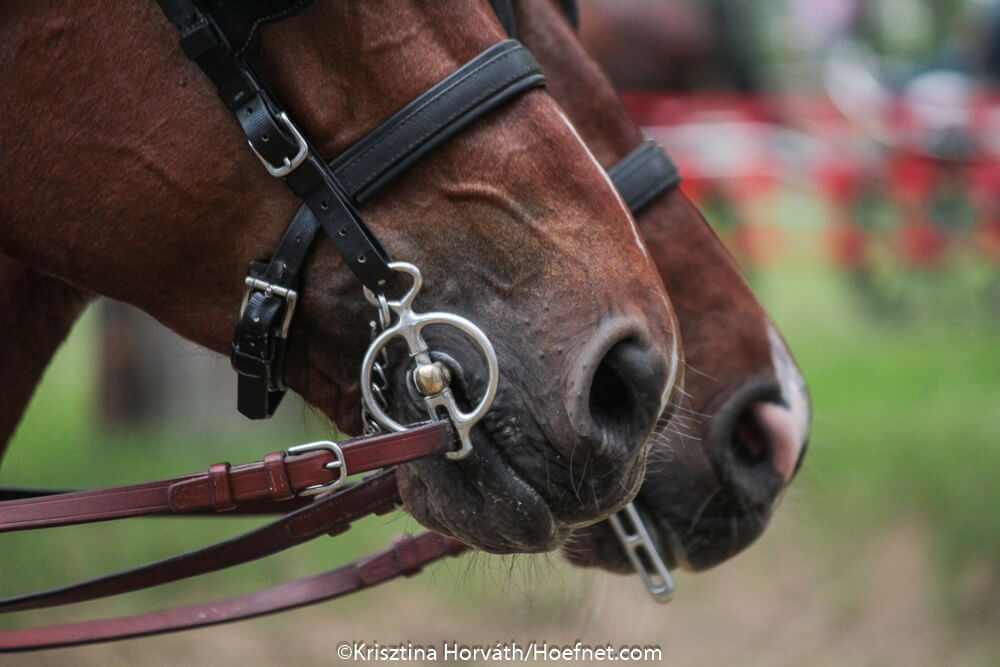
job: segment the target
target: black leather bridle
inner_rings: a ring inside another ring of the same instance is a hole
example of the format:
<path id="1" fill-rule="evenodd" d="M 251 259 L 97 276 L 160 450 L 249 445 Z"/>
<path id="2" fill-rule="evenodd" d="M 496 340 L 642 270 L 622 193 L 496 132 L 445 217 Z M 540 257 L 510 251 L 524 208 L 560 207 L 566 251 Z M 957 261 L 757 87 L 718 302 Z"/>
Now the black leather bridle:
<path id="1" fill-rule="evenodd" d="M 487 114 L 532 88 L 546 85 L 541 69 L 529 51 L 512 39 L 490 47 L 391 116 L 332 161 L 324 161 L 273 94 L 263 84 L 244 55 L 260 23 L 284 18 L 312 3 L 302 1 L 254 21 L 249 28 L 234 24 L 228 12 L 219 11 L 219 19 L 209 8 L 213 3 L 188 0 L 157 0 L 167 17 L 181 30 L 181 48 L 213 81 L 224 104 L 235 114 L 252 148 L 272 176 L 279 177 L 303 202 L 268 262 L 254 262 L 249 268 L 230 358 L 238 376 L 238 410 L 253 420 L 272 416 L 286 390 L 282 377 L 287 336 L 298 295 L 298 278 L 308 250 L 321 230 L 331 240 L 361 284 L 377 294 L 395 274 L 388 253 L 365 222 L 358 207 L 443 142 Z"/>
<path id="2" fill-rule="evenodd" d="M 398 269 L 409 273 L 414 283 L 401 301 L 381 301 L 400 318 L 381 338 L 408 323 L 419 340 L 419 322 L 442 321 L 476 337 L 477 327 L 457 316 L 444 313 L 414 314 L 408 307 L 421 282 L 417 268 L 394 262 L 363 219 L 357 207 L 447 139 L 505 103 L 546 82 L 538 64 L 525 47 L 510 39 L 490 47 L 409 103 L 329 163 L 323 160 L 244 57 L 260 25 L 295 14 L 312 2 L 279 3 L 272 0 L 248 0 L 244 8 L 219 0 L 157 0 L 166 17 L 180 29 L 183 52 L 209 76 L 226 107 L 234 113 L 252 148 L 271 175 L 280 178 L 303 201 L 269 261 L 250 264 L 232 348 L 232 364 L 238 373 L 239 411 L 251 418 L 271 417 L 286 390 L 282 378 L 285 343 L 296 303 L 298 278 L 309 248 L 322 229 L 368 292 L 379 294 Z M 268 526 L 191 553 L 57 589 L 0 600 L 0 611 L 35 608 L 98 598 L 211 571 L 280 551 L 320 535 L 341 533 L 358 517 L 391 510 L 398 501 L 394 465 L 435 454 L 459 458 L 463 451 L 449 450 L 455 440 L 467 440 L 468 414 L 449 412 L 452 420 L 440 420 L 432 410 L 434 422 L 340 443 L 321 441 L 266 455 L 262 461 L 240 466 L 213 464 L 207 472 L 133 485 L 80 491 L 0 489 L 0 532 L 155 514 L 175 515 L 243 511 L 288 513 Z M 396 576 L 416 574 L 426 563 L 465 551 L 463 543 L 431 533 L 397 538 L 389 549 L 314 577 L 235 598 L 124 617 L 0 632 L 0 651 L 86 643 L 201 626 L 258 615 L 344 595 Z M 347 476 L 380 469 L 358 484 L 346 485 Z M 427 398 L 429 407 L 447 393 L 446 388 Z M 480 405 L 488 409 L 492 396 L 488 390 Z"/>
<path id="3" fill-rule="evenodd" d="M 540 66 L 527 49 L 513 39 L 493 45 L 409 103 L 333 160 L 325 162 L 256 74 L 245 56 L 260 25 L 290 16 L 311 4 L 313 0 L 301 0 L 268 13 L 267 0 L 253 13 L 235 12 L 220 0 L 157 0 L 167 17 L 181 30 L 181 47 L 214 83 L 224 104 L 234 113 L 252 148 L 272 176 L 281 178 L 303 203 L 267 262 L 253 262 L 248 270 L 231 353 L 231 363 L 238 376 L 238 410 L 247 417 L 258 420 L 272 416 L 286 392 L 283 376 L 287 337 L 298 297 L 298 279 L 308 251 L 321 228 L 365 287 L 377 294 L 394 275 L 389 255 L 364 220 L 358 208 L 439 145 L 485 115 L 532 88 L 546 85 Z M 656 144 L 648 141 L 608 172 L 633 214 L 681 181 L 675 164 Z M 511 0 L 490 0 L 496 14 L 512 38 L 517 31 Z M 574 0 L 559 0 L 569 20 L 575 25 L 578 16 Z"/>

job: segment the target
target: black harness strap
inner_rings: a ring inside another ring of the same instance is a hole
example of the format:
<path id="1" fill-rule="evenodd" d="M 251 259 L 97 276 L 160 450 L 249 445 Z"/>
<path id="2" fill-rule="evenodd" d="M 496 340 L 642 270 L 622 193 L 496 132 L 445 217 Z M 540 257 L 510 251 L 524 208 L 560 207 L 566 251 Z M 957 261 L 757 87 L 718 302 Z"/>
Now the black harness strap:
<path id="1" fill-rule="evenodd" d="M 571 26 L 575 29 L 579 29 L 579 9 L 577 0 L 558 0 L 559 5 Z"/>
<path id="2" fill-rule="evenodd" d="M 493 11 L 508 36 L 515 39 L 517 38 L 517 26 L 516 17 L 513 6 L 513 0 L 490 0 L 490 4 Z"/>
<path id="3" fill-rule="evenodd" d="M 533 88 L 545 85 L 545 78 L 536 60 L 526 48 L 515 40 L 507 40 L 490 47 L 409 103 L 331 162 L 329 166 L 356 203 L 364 203 L 401 173 L 447 140 L 490 112 Z"/>
<path id="4" fill-rule="evenodd" d="M 608 171 L 609 176 L 615 185 L 629 209 L 634 216 L 658 197 L 677 186 L 682 180 L 677 166 L 665 151 L 653 141 L 647 141 L 631 152 Z"/>
<path id="5" fill-rule="evenodd" d="M 276 22 L 299 13 L 313 4 L 314 0 L 196 0 L 209 13 L 225 36 L 233 52 L 241 56 L 252 44 L 259 28 L 270 23 Z"/>
<path id="6" fill-rule="evenodd" d="M 202 11 L 199 6 L 212 8 L 218 1 L 197 5 L 190 0 L 157 0 L 167 17 L 180 28 L 182 50 L 210 77 L 227 107 L 234 112 L 255 153 L 273 176 L 280 177 L 305 202 L 267 264 L 255 262 L 248 271 L 231 356 L 232 364 L 238 375 L 238 409 L 249 418 L 271 417 L 286 389 L 282 379 L 287 334 L 297 298 L 298 277 L 307 252 L 319 229 L 324 230 L 362 284 L 376 292 L 394 275 L 387 252 L 363 220 L 356 206 L 374 196 L 380 189 L 450 137 L 503 104 L 545 81 L 537 62 L 523 46 L 511 40 L 494 45 L 404 107 L 328 165 L 288 117 L 272 94 L 262 85 L 243 55 L 260 23 L 297 12 L 309 3 L 296 1 L 281 11 L 269 12 L 274 2 L 259 2 L 261 18 L 228 23 L 229 33 L 210 11 Z M 221 6 L 224 19 L 234 13 Z"/>
<path id="7" fill-rule="evenodd" d="M 328 164 L 332 179 L 350 200 L 344 209 L 366 202 L 401 173 L 467 126 L 533 87 L 544 86 L 545 80 L 537 62 L 527 49 L 515 41 L 507 40 L 491 47 L 392 115 L 367 135 Z M 319 225 L 347 258 L 355 256 L 360 266 L 366 265 L 364 248 L 341 248 L 352 238 L 351 227 L 323 216 L 329 203 L 320 195 L 309 195 L 268 263 L 251 266 L 231 359 L 239 375 L 238 404 L 241 413 L 251 418 L 270 418 L 286 390 L 282 380 L 284 351 L 288 326 L 294 307 L 298 272 Z"/>

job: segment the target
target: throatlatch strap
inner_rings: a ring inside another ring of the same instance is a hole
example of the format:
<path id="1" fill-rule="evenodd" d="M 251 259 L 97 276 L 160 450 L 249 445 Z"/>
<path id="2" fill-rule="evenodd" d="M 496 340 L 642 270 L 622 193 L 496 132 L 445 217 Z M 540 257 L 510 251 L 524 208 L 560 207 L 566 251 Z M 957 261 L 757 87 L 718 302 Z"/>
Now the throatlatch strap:
<path id="1" fill-rule="evenodd" d="M 646 206 L 662 194 L 675 187 L 682 181 L 677 166 L 661 147 L 649 140 L 631 152 L 607 172 L 633 215 L 637 215 Z"/>

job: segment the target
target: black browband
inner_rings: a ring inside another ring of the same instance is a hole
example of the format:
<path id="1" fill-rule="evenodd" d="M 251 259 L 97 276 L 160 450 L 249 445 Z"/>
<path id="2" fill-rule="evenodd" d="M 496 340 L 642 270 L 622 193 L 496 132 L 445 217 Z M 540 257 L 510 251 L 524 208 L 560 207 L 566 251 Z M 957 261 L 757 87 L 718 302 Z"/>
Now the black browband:
<path id="1" fill-rule="evenodd" d="M 394 114 L 328 165 L 290 119 L 274 95 L 264 87 L 243 54 L 250 41 L 240 44 L 238 53 L 229 45 L 226 31 L 202 4 L 186 0 L 157 0 L 167 17 L 180 28 L 182 50 L 210 77 L 227 107 L 235 114 L 251 146 L 271 174 L 282 179 L 305 203 L 291 222 L 269 262 L 253 262 L 248 272 L 230 360 L 238 375 L 238 409 L 245 417 L 270 418 L 285 393 L 282 375 L 286 339 L 297 296 L 298 277 L 307 252 L 320 228 L 327 234 L 361 283 L 377 293 L 393 275 L 388 254 L 364 221 L 356 206 L 372 198 L 380 189 L 449 138 L 493 110 L 546 81 L 533 55 L 513 39 L 490 47 Z M 279 18 L 301 10 L 308 2 L 292 4 Z M 254 29 L 246 29 L 239 39 L 252 40 Z"/>
<path id="2" fill-rule="evenodd" d="M 642 210 L 663 194 L 677 186 L 682 180 L 677 166 L 665 151 L 653 141 L 647 141 L 632 151 L 609 170 L 608 174 L 634 217 Z"/>

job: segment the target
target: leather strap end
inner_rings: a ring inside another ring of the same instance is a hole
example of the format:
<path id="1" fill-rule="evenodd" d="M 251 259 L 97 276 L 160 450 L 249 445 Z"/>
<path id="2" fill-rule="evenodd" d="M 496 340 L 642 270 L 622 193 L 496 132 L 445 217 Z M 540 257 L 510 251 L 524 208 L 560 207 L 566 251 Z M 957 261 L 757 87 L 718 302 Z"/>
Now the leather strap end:
<path id="1" fill-rule="evenodd" d="M 457 539 L 452 537 L 444 537 L 447 543 L 448 551 L 448 556 L 457 556 L 470 550 L 470 547 Z"/>

